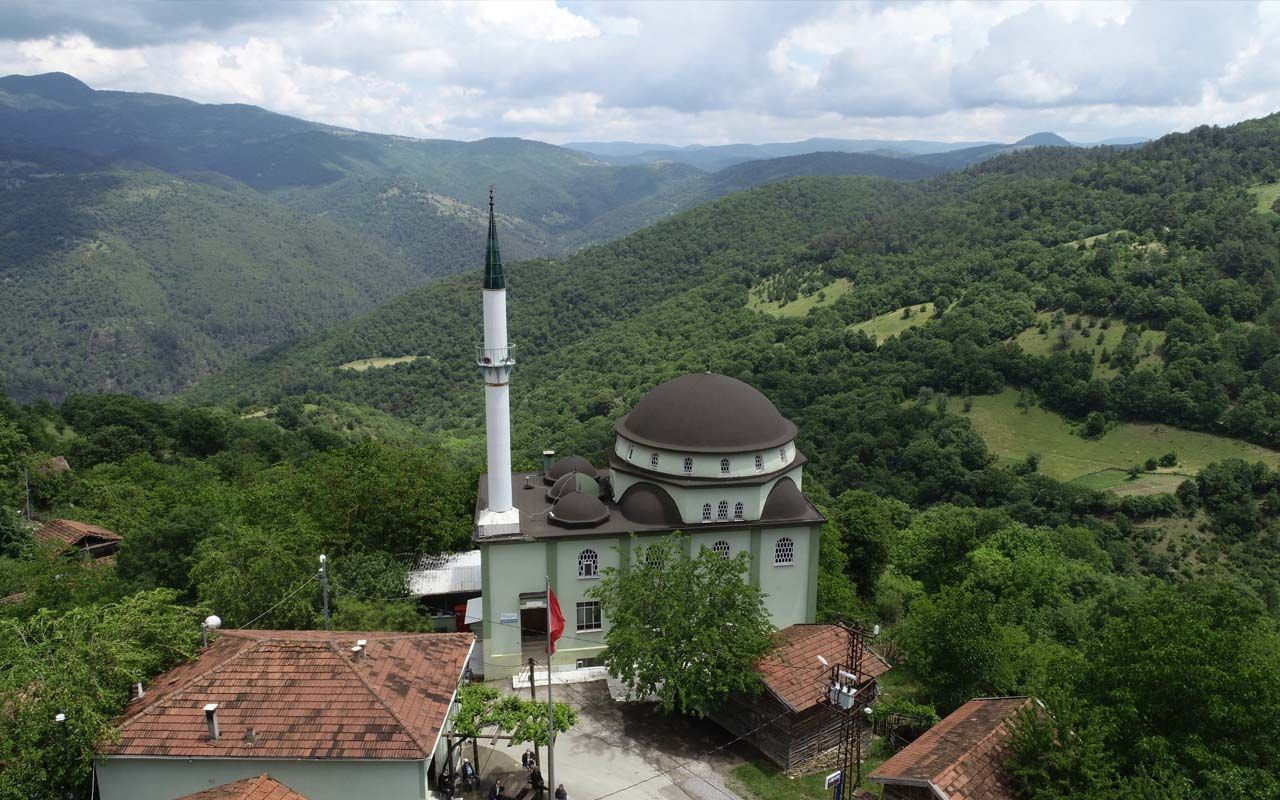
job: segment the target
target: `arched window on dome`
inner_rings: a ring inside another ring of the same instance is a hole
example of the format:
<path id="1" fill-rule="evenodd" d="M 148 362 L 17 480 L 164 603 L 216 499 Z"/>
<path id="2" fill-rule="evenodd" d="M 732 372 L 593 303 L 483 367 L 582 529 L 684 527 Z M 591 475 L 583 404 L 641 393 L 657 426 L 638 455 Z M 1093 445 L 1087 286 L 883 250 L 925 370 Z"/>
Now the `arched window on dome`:
<path id="1" fill-rule="evenodd" d="M 718 521 L 729 521 L 729 503 L 725 500 L 721 500 L 718 505 L 717 512 L 717 517 Z"/>
<path id="2" fill-rule="evenodd" d="M 785 464 L 787 460 L 787 452 L 785 446 L 778 449 L 779 458 L 781 462 Z"/>
<path id="3" fill-rule="evenodd" d="M 634 450 L 634 446 L 628 446 L 627 456 L 627 460 L 630 461 L 633 459 Z"/>
<path id="4" fill-rule="evenodd" d="M 711 548 L 713 553 L 720 556 L 725 559 L 729 558 L 731 550 L 729 543 L 725 541 L 721 540 L 714 543 Z"/>
<path id="5" fill-rule="evenodd" d="M 764 471 L 764 460 L 762 454 L 756 454 L 754 458 L 755 466 L 756 471 Z"/>
<path id="6" fill-rule="evenodd" d="M 728 475 L 730 472 L 730 460 L 727 458 L 722 458 L 720 462 L 720 471 L 722 475 Z"/>
<path id="7" fill-rule="evenodd" d="M 744 505 L 741 501 L 734 503 L 734 520 L 744 520 Z"/>
<path id="8" fill-rule="evenodd" d="M 794 564 L 794 541 L 788 537 L 781 537 L 777 542 L 775 546 L 775 566 L 791 565 Z"/>
<path id="9" fill-rule="evenodd" d="M 683 460 L 683 470 L 686 475 L 692 475 L 693 471 L 693 459 L 690 457 L 685 457 Z"/>
<path id="10" fill-rule="evenodd" d="M 578 578 L 595 578 L 599 577 L 598 553 L 594 550 L 589 548 L 580 552 L 578 559 Z"/>
<path id="11" fill-rule="evenodd" d="M 707 522 L 712 522 L 712 505 L 709 503 L 705 503 L 702 508 L 702 521 Z"/>
<path id="12" fill-rule="evenodd" d="M 658 452 L 653 452 L 650 456 L 650 467 L 653 469 L 658 469 L 660 457 Z"/>

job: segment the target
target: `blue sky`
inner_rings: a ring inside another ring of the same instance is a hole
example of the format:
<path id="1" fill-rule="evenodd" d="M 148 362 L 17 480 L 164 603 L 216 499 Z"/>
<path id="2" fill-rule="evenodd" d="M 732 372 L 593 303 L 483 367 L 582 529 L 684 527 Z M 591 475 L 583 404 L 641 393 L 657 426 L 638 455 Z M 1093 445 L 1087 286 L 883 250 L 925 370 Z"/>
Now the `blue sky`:
<path id="1" fill-rule="evenodd" d="M 122 2 L 12 2 L 0 4 L 0 74 L 66 71 L 99 88 L 170 93 L 205 102 L 245 102 L 305 118 L 366 130 L 415 136 L 471 139 L 509 134 L 557 142 L 592 139 L 708 144 L 794 140 L 814 136 L 1006 141 L 1046 129 L 1082 142 L 1118 136 L 1152 136 L 1205 123 L 1223 124 L 1280 110 L 1280 2 L 955 2 L 951 3 L 669 2 L 409 2 Z"/>

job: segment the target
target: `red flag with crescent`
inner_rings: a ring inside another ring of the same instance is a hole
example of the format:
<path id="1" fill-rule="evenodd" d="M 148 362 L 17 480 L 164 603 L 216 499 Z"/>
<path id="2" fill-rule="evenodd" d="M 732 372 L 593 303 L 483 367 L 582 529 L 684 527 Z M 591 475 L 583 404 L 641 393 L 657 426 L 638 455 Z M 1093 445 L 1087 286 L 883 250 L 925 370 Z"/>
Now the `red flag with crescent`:
<path id="1" fill-rule="evenodd" d="M 555 643 L 563 635 L 565 620 L 559 604 L 553 591 L 548 588 L 549 626 L 549 646 L 551 654 L 555 652 Z"/>

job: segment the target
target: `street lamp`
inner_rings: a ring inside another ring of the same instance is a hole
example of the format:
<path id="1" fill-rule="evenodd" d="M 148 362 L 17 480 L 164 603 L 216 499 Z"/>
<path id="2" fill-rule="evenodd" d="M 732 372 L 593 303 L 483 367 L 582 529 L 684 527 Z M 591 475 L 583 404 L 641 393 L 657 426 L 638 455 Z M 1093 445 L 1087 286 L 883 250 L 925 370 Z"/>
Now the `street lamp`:
<path id="1" fill-rule="evenodd" d="M 203 648 L 208 649 L 208 632 L 212 630 L 216 631 L 221 627 L 222 621 L 217 615 L 211 614 L 202 621 L 200 625 L 202 636 Z"/>

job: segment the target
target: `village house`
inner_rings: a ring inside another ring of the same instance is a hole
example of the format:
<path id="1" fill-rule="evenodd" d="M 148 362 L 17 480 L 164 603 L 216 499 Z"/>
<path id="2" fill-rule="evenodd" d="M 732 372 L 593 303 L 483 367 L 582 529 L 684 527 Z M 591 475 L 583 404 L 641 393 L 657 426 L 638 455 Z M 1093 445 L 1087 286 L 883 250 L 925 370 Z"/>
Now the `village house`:
<path id="1" fill-rule="evenodd" d="M 400 800 L 425 800 L 434 763 L 445 756 L 448 721 L 475 637 L 469 634 L 428 634 L 242 630 L 223 632 L 200 656 L 161 675 L 128 706 L 118 726 L 118 741 L 101 747 L 95 765 L 101 800 L 165 800 L 268 774 L 308 800 L 347 800 L 354 796 Z"/>
<path id="2" fill-rule="evenodd" d="M 122 537 L 108 530 L 95 525 L 67 519 L 54 519 L 44 523 L 34 532 L 34 539 L 39 544 L 98 565 L 114 564 L 116 554 L 122 541 Z"/>
<path id="3" fill-rule="evenodd" d="M 884 785 L 883 800 L 1016 800 L 1004 769 L 1010 735 L 1009 724 L 1020 710 L 1031 707 L 1038 702 L 1028 697 L 973 698 L 883 763 L 868 776 L 868 781 Z"/>
<path id="4" fill-rule="evenodd" d="M 225 784 L 181 797 L 175 800 L 309 800 L 307 798 L 263 773 L 262 775 Z"/>
<path id="5" fill-rule="evenodd" d="M 641 547 L 677 530 L 685 533 L 691 554 L 704 547 L 726 558 L 745 551 L 751 555 L 748 580 L 763 591 L 772 623 L 779 628 L 815 620 L 816 609 L 819 529 L 826 520 L 801 492 L 805 457 L 796 446 L 797 428 L 757 389 L 735 378 L 709 373 L 683 375 L 655 387 L 615 424 L 616 437 L 604 468 L 574 454 L 555 461 L 549 452 L 540 471 L 511 471 L 509 379 L 515 363 L 507 338 L 505 278 L 500 259 L 491 196 L 489 234 L 483 292 L 484 342 L 477 354 L 485 384 L 487 473 L 480 477 L 474 539 L 481 556 L 483 648 L 487 679 L 516 673 L 529 657 L 545 658 L 547 578 L 566 617 L 566 632 L 554 656 L 555 669 L 591 666 L 603 648 L 610 622 L 588 592 L 607 567 L 618 567 L 631 557 L 633 533 Z"/>
<path id="6" fill-rule="evenodd" d="M 754 665 L 765 689 L 758 695 L 732 695 L 710 718 L 737 736 L 741 736 L 784 771 L 802 770 L 840 744 L 842 715 L 825 702 L 830 672 L 828 665 L 844 662 L 848 652 L 848 632 L 839 626 L 827 624 L 796 624 L 775 633 L 776 648 Z M 864 652 L 857 686 L 860 695 L 874 698 L 877 693 L 876 680 L 891 668 L 884 659 L 867 648 Z"/>

